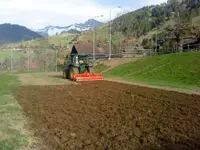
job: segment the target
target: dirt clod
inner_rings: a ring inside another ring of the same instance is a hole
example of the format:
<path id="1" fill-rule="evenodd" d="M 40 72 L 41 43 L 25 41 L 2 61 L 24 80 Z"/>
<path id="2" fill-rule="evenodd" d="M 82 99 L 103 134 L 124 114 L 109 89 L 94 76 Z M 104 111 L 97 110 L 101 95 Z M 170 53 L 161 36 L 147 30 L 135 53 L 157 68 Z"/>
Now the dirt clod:
<path id="1" fill-rule="evenodd" d="M 22 107 L 25 114 L 30 120 L 30 126 L 38 137 L 43 138 L 43 143 L 48 150 L 76 150 L 80 149 L 87 150 L 108 150 L 147 149 L 200 149 L 200 120 L 199 116 L 200 108 L 200 96 L 194 95 L 190 95 L 174 92 L 136 86 L 105 81 L 99 81 L 97 82 L 88 82 L 75 85 L 61 85 L 52 87 L 44 86 L 37 86 L 23 87 L 16 90 L 16 98 Z"/>

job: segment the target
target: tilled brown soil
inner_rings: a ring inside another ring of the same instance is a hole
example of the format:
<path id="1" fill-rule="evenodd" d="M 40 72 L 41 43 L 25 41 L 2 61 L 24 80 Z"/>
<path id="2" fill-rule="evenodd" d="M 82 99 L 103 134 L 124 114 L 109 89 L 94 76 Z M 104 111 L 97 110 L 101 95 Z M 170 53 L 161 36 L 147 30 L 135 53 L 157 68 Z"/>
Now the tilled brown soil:
<path id="1" fill-rule="evenodd" d="M 96 82 L 86 82 L 79 85 L 40 86 L 36 86 L 24 87 L 17 89 L 15 94 L 19 104 L 23 107 L 24 113 L 30 118 L 30 126 L 38 137 L 42 139 L 46 149 L 53 150 L 76 150 L 80 149 L 89 150 L 104 150 L 149 149 L 200 149 L 200 96 L 194 95 L 190 95 L 179 93 L 142 87 L 105 81 L 98 81 Z"/>

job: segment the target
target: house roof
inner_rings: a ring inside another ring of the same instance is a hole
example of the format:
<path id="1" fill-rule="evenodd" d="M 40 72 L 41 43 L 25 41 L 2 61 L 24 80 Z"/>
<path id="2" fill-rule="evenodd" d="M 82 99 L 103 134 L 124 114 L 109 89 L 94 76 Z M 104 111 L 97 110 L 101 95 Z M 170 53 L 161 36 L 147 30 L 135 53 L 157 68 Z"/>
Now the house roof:
<path id="1" fill-rule="evenodd" d="M 93 44 L 91 43 L 77 43 L 79 44 L 75 44 L 72 48 L 71 54 L 72 53 L 85 54 L 89 54 L 93 53 Z M 105 46 L 99 45 L 100 46 L 95 46 L 95 53 L 97 54 L 108 53 L 109 48 L 107 47 L 109 46 Z"/>
<path id="2" fill-rule="evenodd" d="M 198 41 L 195 39 L 184 39 L 183 42 L 184 45 L 192 44 Z"/>

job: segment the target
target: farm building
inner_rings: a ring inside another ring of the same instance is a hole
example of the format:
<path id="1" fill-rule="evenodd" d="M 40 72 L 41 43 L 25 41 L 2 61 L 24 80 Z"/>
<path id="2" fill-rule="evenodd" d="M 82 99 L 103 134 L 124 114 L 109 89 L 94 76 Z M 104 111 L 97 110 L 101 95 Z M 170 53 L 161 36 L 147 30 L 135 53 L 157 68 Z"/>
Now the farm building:
<path id="1" fill-rule="evenodd" d="M 89 43 L 79 43 L 74 45 L 73 45 L 72 49 L 72 53 L 87 54 L 92 54 L 93 52 L 93 44 Z M 109 52 L 109 50 L 108 46 L 100 45 L 96 46 L 95 47 L 95 53 L 98 54 L 108 54 Z"/>
<path id="2" fill-rule="evenodd" d="M 74 44 L 72 48 L 72 53 L 87 54 L 89 55 L 89 59 L 91 59 L 93 56 L 93 44 L 91 43 L 76 43 L 78 44 Z M 95 46 L 95 53 L 96 59 L 101 59 L 108 58 L 109 52 L 109 46 L 107 45 L 101 44 L 99 44 Z M 112 57 L 120 57 L 120 54 L 117 54 L 115 50 L 113 48 L 112 51 Z"/>
<path id="3" fill-rule="evenodd" d="M 192 50 L 190 49 L 194 50 L 198 50 L 200 47 L 200 42 L 196 39 L 185 39 L 183 42 L 183 50 Z"/>

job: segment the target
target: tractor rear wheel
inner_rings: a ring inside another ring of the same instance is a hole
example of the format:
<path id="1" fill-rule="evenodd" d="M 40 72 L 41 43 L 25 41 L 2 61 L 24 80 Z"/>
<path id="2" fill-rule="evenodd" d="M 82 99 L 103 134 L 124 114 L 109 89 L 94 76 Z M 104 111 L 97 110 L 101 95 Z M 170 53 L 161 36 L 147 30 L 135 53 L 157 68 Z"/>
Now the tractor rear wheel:
<path id="1" fill-rule="evenodd" d="M 74 74 L 79 74 L 78 68 L 70 67 L 68 76 L 70 80 L 73 80 Z"/>
<path id="2" fill-rule="evenodd" d="M 63 79 L 67 79 L 67 75 L 66 71 L 63 71 Z"/>
<path id="3" fill-rule="evenodd" d="M 63 79 L 67 79 L 68 77 L 68 69 L 64 69 L 66 70 L 63 70 Z"/>

